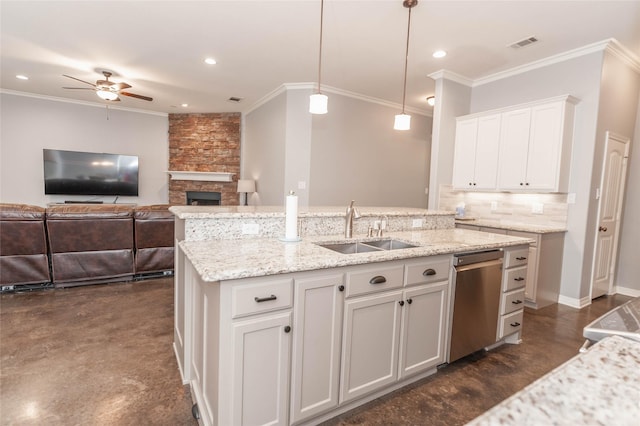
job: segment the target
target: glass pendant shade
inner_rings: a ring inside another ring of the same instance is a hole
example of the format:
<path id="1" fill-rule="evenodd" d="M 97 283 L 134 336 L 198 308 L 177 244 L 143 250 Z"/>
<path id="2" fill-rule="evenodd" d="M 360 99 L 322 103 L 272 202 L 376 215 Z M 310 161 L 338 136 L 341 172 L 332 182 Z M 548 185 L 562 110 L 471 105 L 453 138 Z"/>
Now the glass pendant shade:
<path id="1" fill-rule="evenodd" d="M 309 112 L 313 114 L 326 114 L 328 111 L 328 96 L 318 93 L 310 96 Z"/>
<path id="2" fill-rule="evenodd" d="M 410 124 L 411 116 L 407 114 L 397 114 L 399 115 L 395 115 L 394 128 L 396 130 L 409 130 L 410 128 Z"/>
<path id="3" fill-rule="evenodd" d="M 117 93 L 107 90 L 98 90 L 96 93 L 101 99 L 108 100 L 112 101 L 118 98 L 118 97 Z"/>

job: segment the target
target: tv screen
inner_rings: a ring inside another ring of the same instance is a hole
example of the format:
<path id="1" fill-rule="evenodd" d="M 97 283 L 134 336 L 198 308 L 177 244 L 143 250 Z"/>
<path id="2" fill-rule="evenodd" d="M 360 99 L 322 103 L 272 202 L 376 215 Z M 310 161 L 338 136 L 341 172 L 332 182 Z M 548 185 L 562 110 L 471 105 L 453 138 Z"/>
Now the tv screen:
<path id="1" fill-rule="evenodd" d="M 56 195 L 95 195 L 138 196 L 138 156 L 112 154 L 43 149 L 45 194 Z"/>

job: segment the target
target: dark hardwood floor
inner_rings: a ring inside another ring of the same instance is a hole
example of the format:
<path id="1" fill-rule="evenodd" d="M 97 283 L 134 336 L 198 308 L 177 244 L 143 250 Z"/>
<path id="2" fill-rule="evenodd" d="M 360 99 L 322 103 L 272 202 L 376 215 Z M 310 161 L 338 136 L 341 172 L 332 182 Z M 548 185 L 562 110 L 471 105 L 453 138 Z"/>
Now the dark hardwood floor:
<path id="1" fill-rule="evenodd" d="M 0 425 L 193 425 L 197 422 L 191 416 L 191 398 L 188 390 L 181 382 L 172 347 L 173 333 L 173 278 L 164 278 L 135 282 L 6 294 L 0 295 Z M 483 355 L 471 355 L 443 368 L 437 374 L 325 423 L 334 425 L 460 425 L 470 420 L 575 355 L 582 342 L 582 327 L 607 311 L 630 298 L 622 296 L 598 298 L 590 307 L 579 310 L 560 305 L 525 312 L 523 343 L 519 345 L 505 345 Z"/>

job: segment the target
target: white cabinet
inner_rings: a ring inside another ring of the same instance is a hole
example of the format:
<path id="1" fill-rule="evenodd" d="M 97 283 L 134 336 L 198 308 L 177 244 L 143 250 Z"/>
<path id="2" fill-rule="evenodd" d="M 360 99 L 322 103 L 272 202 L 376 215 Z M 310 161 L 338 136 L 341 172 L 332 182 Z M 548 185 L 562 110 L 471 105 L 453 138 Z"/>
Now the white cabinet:
<path id="1" fill-rule="evenodd" d="M 502 133 L 503 137 L 500 146 L 499 188 L 509 190 L 531 190 L 549 192 L 567 192 L 573 124 L 573 105 L 565 100 L 548 103 L 505 113 L 503 115 Z"/>
<path id="2" fill-rule="evenodd" d="M 233 393 L 232 415 L 227 423 L 221 420 L 220 424 L 246 425 L 284 425 L 288 423 L 289 383 L 291 312 L 287 310 L 283 313 L 252 317 L 246 320 L 233 322 L 233 338 L 230 344 L 234 354 L 232 370 L 234 386 L 226 391 Z"/>
<path id="3" fill-rule="evenodd" d="M 347 284 L 362 289 L 362 283 L 380 281 L 379 277 L 384 277 L 387 282 L 369 285 L 374 287 L 381 284 L 387 285 L 390 289 L 382 289 L 370 295 L 348 298 L 345 303 L 343 350 L 341 384 L 341 402 L 347 402 L 403 379 L 432 369 L 445 361 L 445 352 L 448 314 L 451 256 L 439 256 L 432 258 L 408 261 L 403 265 L 397 262 L 358 270 L 352 274 L 347 274 Z M 404 270 L 398 276 L 398 266 L 404 266 Z M 404 290 L 397 289 L 404 284 Z"/>
<path id="4" fill-rule="evenodd" d="M 468 189 L 551 192 L 567 192 L 572 144 L 574 107 L 577 99 L 567 95 L 527 104 L 460 117 L 457 118 L 453 174 L 453 188 L 458 189 Z"/>
<path id="5" fill-rule="evenodd" d="M 504 249 L 504 263 L 501 298 L 500 305 L 500 314 L 497 326 L 497 340 L 505 338 L 508 343 L 519 343 L 522 326 L 524 310 L 524 289 L 527 279 L 527 263 L 529 259 L 529 250 L 528 246 L 517 246 Z"/>
<path id="6" fill-rule="evenodd" d="M 341 344 L 344 285 L 344 274 L 330 273 L 295 280 L 294 318 L 291 381 L 291 422 L 296 423 L 327 411 L 338 406 Z"/>
<path id="7" fill-rule="evenodd" d="M 501 114 L 495 114 L 481 117 L 468 119 L 459 119 L 456 124 L 456 131 L 453 176 L 453 185 L 455 189 L 491 190 L 496 188 L 497 178 Z"/>

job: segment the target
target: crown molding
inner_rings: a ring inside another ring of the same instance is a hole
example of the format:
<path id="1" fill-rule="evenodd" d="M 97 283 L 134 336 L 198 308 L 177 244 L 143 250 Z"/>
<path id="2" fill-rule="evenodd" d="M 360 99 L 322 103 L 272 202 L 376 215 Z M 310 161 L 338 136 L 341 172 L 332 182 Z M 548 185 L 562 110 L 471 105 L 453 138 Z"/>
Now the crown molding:
<path id="1" fill-rule="evenodd" d="M 448 70 L 443 69 L 438 71 L 428 74 L 428 77 L 432 78 L 433 80 L 442 79 L 450 80 L 463 85 L 467 86 L 472 87 L 474 83 L 474 80 Z"/>
<path id="2" fill-rule="evenodd" d="M 147 110 L 131 108 L 108 104 L 87 101 L 83 101 L 71 99 L 38 94 L 23 92 L 0 88 L 0 93 L 44 100 L 67 103 L 100 108 L 108 107 L 113 110 L 117 110 L 151 115 L 167 117 L 168 113 Z"/>
<path id="3" fill-rule="evenodd" d="M 288 90 L 313 90 L 317 88 L 317 83 L 309 82 L 302 82 L 300 83 L 285 83 L 270 92 L 255 103 L 250 108 L 243 113 L 248 114 Z M 321 85 L 321 91 L 324 93 L 330 93 L 347 97 L 396 109 L 401 109 L 402 105 L 400 104 L 369 96 L 354 92 L 349 91 L 326 85 Z M 405 106 L 405 111 L 419 115 L 431 117 L 433 112 L 404 105 Z"/>
<path id="4" fill-rule="evenodd" d="M 473 81 L 473 87 L 479 86 L 499 80 L 558 63 L 596 52 L 607 50 L 622 60 L 636 71 L 640 73 L 640 59 L 634 54 L 615 39 L 611 38 L 605 40 L 587 45 L 582 47 L 558 54 L 539 60 L 480 78 Z"/>

